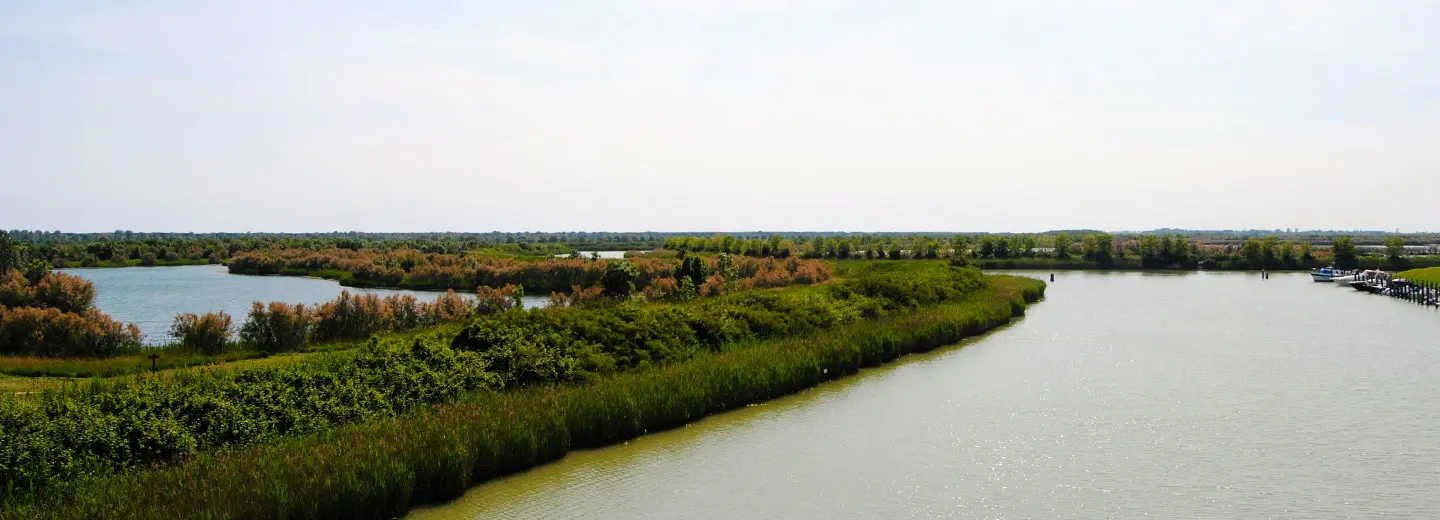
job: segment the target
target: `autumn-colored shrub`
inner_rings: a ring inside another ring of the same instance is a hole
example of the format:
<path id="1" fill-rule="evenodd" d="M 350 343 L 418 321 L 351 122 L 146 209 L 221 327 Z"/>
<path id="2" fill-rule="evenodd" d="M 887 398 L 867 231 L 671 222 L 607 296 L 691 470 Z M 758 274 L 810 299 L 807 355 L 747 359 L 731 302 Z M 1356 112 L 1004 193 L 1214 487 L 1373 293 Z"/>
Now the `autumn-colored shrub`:
<path id="1" fill-rule="evenodd" d="M 569 297 L 566 293 L 555 291 L 557 292 L 552 292 L 549 298 L 549 307 L 565 307 L 569 305 Z"/>
<path id="2" fill-rule="evenodd" d="M 93 283 L 78 276 L 62 273 L 50 273 L 39 280 L 35 287 L 38 306 L 55 308 L 65 312 L 81 313 L 92 309 L 96 292 Z"/>
<path id="3" fill-rule="evenodd" d="M 0 306 L 0 353 L 32 355 L 46 357 L 74 356 L 79 357 L 96 357 L 113 355 L 125 349 L 139 347 L 143 338 L 139 330 L 134 324 L 123 324 L 94 309 L 83 313 L 63 312 L 56 308 L 23 307 L 11 308 Z"/>
<path id="4" fill-rule="evenodd" d="M 55 308 L 62 312 L 83 313 L 93 308 L 95 289 L 94 284 L 78 276 L 56 272 L 46 273 L 37 282 L 32 284 L 18 271 L 11 271 L 0 278 L 0 304 L 12 307 L 30 307 Z"/>
<path id="5" fill-rule="evenodd" d="M 322 304 L 315 309 L 316 324 L 313 333 L 313 340 L 320 341 L 355 339 L 364 338 L 376 333 L 396 329 L 392 312 L 392 305 L 373 294 L 353 295 L 347 290 L 334 300 Z"/>
<path id="6" fill-rule="evenodd" d="M 289 272 L 344 273 L 343 282 L 351 285 L 397 287 L 420 289 L 451 289 L 469 291 L 478 286 L 501 287 L 511 284 L 541 291 L 562 291 L 574 285 L 589 287 L 599 283 L 610 260 L 591 261 L 582 259 L 554 258 L 530 260 L 494 256 L 428 253 L 406 248 L 391 250 L 363 249 L 356 250 L 332 248 L 319 250 L 291 249 L 273 249 L 252 251 L 239 254 L 230 260 L 229 271 L 236 274 L 279 274 Z M 644 286 L 652 279 L 672 275 L 673 262 L 665 259 L 633 259 L 637 272 L 636 286 Z"/>
<path id="7" fill-rule="evenodd" d="M 520 299 L 523 295 L 522 288 L 508 284 L 498 289 L 485 286 L 477 287 L 476 311 L 480 314 L 492 314 L 506 311 L 520 305 Z"/>
<path id="8" fill-rule="evenodd" d="M 29 307 L 34 306 L 35 298 L 35 289 L 25 278 L 19 270 L 12 270 L 5 273 L 0 273 L 0 305 L 11 307 Z"/>
<path id="9" fill-rule="evenodd" d="M 427 323 L 436 324 L 464 319 L 470 315 L 473 307 L 454 291 L 450 290 L 437 297 L 436 301 L 423 307 L 424 313 L 427 318 Z"/>
<path id="10" fill-rule="evenodd" d="M 679 289 L 679 284 L 675 278 L 658 278 L 654 280 L 643 289 L 642 293 L 647 299 L 656 300 L 664 299 L 676 294 Z"/>
<path id="11" fill-rule="evenodd" d="M 183 346 L 197 349 L 208 354 L 218 354 L 224 352 L 231 342 L 233 321 L 231 316 L 223 312 L 199 315 L 188 313 L 177 315 L 171 327 L 170 334 Z"/>
<path id="12" fill-rule="evenodd" d="M 699 288 L 699 295 L 703 297 L 712 297 L 724 294 L 726 287 L 726 280 L 721 274 L 712 274 Z"/>
<path id="13" fill-rule="evenodd" d="M 243 341 L 264 351 L 272 353 L 296 350 L 309 341 L 314 324 L 314 311 L 302 304 L 288 304 L 281 302 L 272 302 L 267 305 L 255 301 L 239 335 Z"/>
<path id="14" fill-rule="evenodd" d="M 603 288 L 599 286 L 587 287 L 576 286 L 571 286 L 571 290 L 568 294 L 556 292 L 551 294 L 551 305 L 557 307 L 575 306 L 603 299 L 605 296 Z"/>
<path id="15" fill-rule="evenodd" d="M 406 330 L 418 327 L 426 324 L 424 305 L 411 295 L 396 295 L 387 298 L 394 327 L 398 330 Z"/>

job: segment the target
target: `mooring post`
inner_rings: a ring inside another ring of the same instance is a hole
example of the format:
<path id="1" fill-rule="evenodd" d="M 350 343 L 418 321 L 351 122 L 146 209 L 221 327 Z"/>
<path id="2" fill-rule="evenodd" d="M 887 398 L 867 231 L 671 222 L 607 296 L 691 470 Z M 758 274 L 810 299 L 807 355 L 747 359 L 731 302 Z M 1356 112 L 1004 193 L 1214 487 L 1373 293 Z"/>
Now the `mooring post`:
<path id="1" fill-rule="evenodd" d="M 1055 275 L 1056 274 L 1052 273 L 1050 275 L 1050 282 L 1052 282 L 1052 284 L 1055 280 Z"/>

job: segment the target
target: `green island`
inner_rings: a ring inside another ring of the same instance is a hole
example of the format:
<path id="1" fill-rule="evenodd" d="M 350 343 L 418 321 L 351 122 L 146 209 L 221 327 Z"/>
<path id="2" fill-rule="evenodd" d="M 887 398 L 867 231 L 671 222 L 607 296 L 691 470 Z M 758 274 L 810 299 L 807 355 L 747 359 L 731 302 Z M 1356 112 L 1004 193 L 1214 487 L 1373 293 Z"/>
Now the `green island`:
<path id="1" fill-rule="evenodd" d="M 799 390 L 911 353 L 942 347 L 1009 322 L 1043 296 L 1045 283 L 1027 278 L 986 275 L 957 261 L 920 259 L 899 261 L 740 257 L 725 253 L 662 253 L 624 260 L 521 257 L 498 248 L 481 255 L 462 249 L 485 266 L 503 266 L 493 286 L 477 285 L 473 299 L 446 291 L 430 303 L 410 297 L 349 294 L 319 305 L 257 302 L 238 327 L 227 314 L 177 315 L 171 345 L 144 348 L 133 325 L 117 323 L 94 307 L 95 287 L 6 241 L 0 299 L 0 368 L 11 391 L 0 397 L 0 518 L 392 518 L 417 505 L 453 498 L 476 483 L 557 459 L 569 451 L 607 445 Z M 526 285 L 554 288 L 548 307 L 526 309 L 519 304 Z M 408 274 L 460 260 L 460 254 L 434 253 L 401 270 Z M 36 380 L 31 388 L 14 387 L 14 379 Z"/>

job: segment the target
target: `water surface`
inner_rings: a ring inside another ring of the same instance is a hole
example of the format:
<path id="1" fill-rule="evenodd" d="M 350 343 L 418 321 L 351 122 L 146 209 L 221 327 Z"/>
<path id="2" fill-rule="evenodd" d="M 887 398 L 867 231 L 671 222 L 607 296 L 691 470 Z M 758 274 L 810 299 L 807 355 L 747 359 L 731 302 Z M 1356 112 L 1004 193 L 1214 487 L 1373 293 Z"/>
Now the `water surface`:
<path id="1" fill-rule="evenodd" d="M 344 288 L 336 281 L 304 277 L 230 275 L 223 265 L 112 268 L 100 269 L 69 269 L 63 271 L 92 281 L 96 286 L 96 307 L 119 321 L 136 323 L 146 336 L 146 344 L 162 344 L 171 340 L 168 331 L 176 315 L 182 313 L 228 312 L 238 324 L 244 321 L 253 301 L 315 304 L 334 299 L 345 289 L 353 293 L 386 295 L 407 294 L 426 301 L 433 301 L 439 293 L 428 291 Z M 549 302 L 547 296 L 526 296 L 525 306 L 542 305 Z M 461 294 L 469 299 L 474 297 L 468 292 Z"/>
<path id="2" fill-rule="evenodd" d="M 1311 281 L 1306 273 L 1274 274 L 1268 282 L 1246 273 L 1143 274 L 1063 272 L 1024 320 L 960 348 L 919 356 L 798 394 L 608 448 L 573 454 L 559 462 L 480 486 L 455 502 L 415 512 L 412 519 L 652 518 L 656 519 L 1017 518 L 1440 518 L 1440 311 Z"/>

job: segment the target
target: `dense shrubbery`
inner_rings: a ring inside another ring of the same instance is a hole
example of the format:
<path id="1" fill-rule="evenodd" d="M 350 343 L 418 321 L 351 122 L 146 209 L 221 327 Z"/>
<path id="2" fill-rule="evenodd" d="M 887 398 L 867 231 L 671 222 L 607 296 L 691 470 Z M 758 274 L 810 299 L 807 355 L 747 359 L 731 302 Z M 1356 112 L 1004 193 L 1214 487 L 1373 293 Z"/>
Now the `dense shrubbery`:
<path id="1" fill-rule="evenodd" d="M 274 302 L 267 304 L 255 302 L 240 330 L 240 339 L 245 344 L 269 353 L 295 351 L 309 343 L 364 339 L 378 333 L 403 331 L 462 320 L 475 315 L 501 312 L 518 306 L 520 291 L 515 285 L 497 289 L 481 288 L 474 304 L 451 291 L 441 294 L 432 302 L 424 302 L 408 295 L 390 295 L 382 297 L 372 294 L 353 294 L 345 290 L 334 300 L 315 306 Z"/>
<path id="2" fill-rule="evenodd" d="M 453 338 L 427 339 L 410 344 L 383 343 L 359 352 L 280 369 L 206 372 L 174 377 L 144 377 L 45 395 L 37 399 L 2 399 L 0 405 L 0 489 L 23 491 L 85 474 L 174 459 L 217 447 L 262 442 L 284 435 L 325 430 L 334 425 L 388 416 L 419 403 L 445 401 L 467 390 L 590 380 L 630 369 L 667 365 L 703 354 L 722 352 L 743 341 L 810 335 L 894 309 L 961 298 L 986 285 L 978 271 L 933 264 L 929 272 L 883 272 L 857 277 L 837 286 L 794 291 L 747 291 L 681 304 L 659 304 L 633 300 L 581 307 L 507 312 L 481 317 Z M 241 332 L 241 339 L 271 351 L 296 347 L 319 323 L 316 309 L 283 304 L 257 305 Z M 347 335 L 372 330 L 371 311 L 381 307 L 359 296 L 331 308 L 333 319 L 335 334 Z M 864 281 L 868 276 L 886 279 L 873 284 Z"/>
<path id="3" fill-rule="evenodd" d="M 43 394 L 39 397 L 0 401 L 0 480 L 0 489 L 23 492 L 83 475 L 182 457 L 215 448 L 250 444 L 288 435 L 322 431 L 336 425 L 395 415 L 418 404 L 448 401 L 471 390 L 498 387 L 496 380 L 474 354 L 452 350 L 435 342 L 417 341 L 412 344 L 377 344 L 344 359 L 235 372 L 220 370 L 184 378 L 144 376 Z"/>
<path id="4" fill-rule="evenodd" d="M 177 315 L 172 325 L 170 333 L 181 346 L 198 350 L 207 354 L 218 354 L 224 352 L 231 341 L 233 320 L 226 312 L 199 314 L 187 313 Z"/>
<path id="5" fill-rule="evenodd" d="M 409 248 L 387 251 L 335 249 L 316 251 L 288 249 L 246 252 L 232 259 L 228 269 L 235 274 L 301 274 L 322 276 L 337 279 L 344 285 L 467 290 L 482 286 L 497 287 L 513 284 L 544 292 L 567 291 L 576 286 L 586 288 L 602 285 L 607 272 L 613 272 L 612 277 L 621 275 L 638 290 L 648 286 L 655 280 L 679 275 L 692 278 L 698 288 L 708 280 L 694 273 L 717 273 L 719 259 L 692 257 L 678 263 L 674 260 L 642 258 L 623 260 L 548 259 L 532 260 L 477 255 L 424 253 Z M 732 260 L 734 266 L 733 277 L 725 279 L 740 289 L 752 287 L 776 287 L 799 283 L 815 283 L 829 279 L 829 264 L 811 261 L 741 258 Z M 628 286 L 621 284 L 613 286 L 611 293 L 626 292 L 620 290 Z M 712 288 L 711 293 L 723 292 L 722 288 Z"/>
<path id="6" fill-rule="evenodd" d="M 553 258 L 530 260 L 480 255 L 425 253 L 410 248 L 388 251 L 332 249 L 316 251 L 289 249 L 276 249 L 250 252 L 236 256 L 229 265 L 230 272 L 238 274 L 310 274 L 334 278 L 346 285 L 468 291 L 480 286 L 500 287 L 506 285 L 520 285 L 540 291 L 564 291 L 575 285 L 587 287 L 599 284 L 609 260 L 592 261 L 583 259 Z M 672 265 L 671 261 L 639 259 L 634 261 L 640 281 L 647 283 L 653 277 L 668 275 Z"/>
<path id="7" fill-rule="evenodd" d="M 15 269 L 0 274 L 0 353 L 32 355 L 45 357 L 106 356 L 139 347 L 142 335 L 134 324 L 121 324 L 93 308 L 95 293 L 93 284 L 77 276 L 52 272 L 42 264 L 27 274 Z"/>
<path id="8" fill-rule="evenodd" d="M 456 336 L 451 346 L 480 353 L 506 381 L 519 382 L 588 380 L 618 371 L 685 360 L 702 351 L 716 351 L 726 342 L 804 334 L 860 319 L 864 308 L 885 306 L 854 291 L 836 292 L 837 298 L 820 293 L 743 292 L 681 305 L 649 305 L 633 301 L 609 306 L 575 309 L 538 309 L 525 313 L 507 313 L 478 319 Z"/>
<path id="9" fill-rule="evenodd" d="M 1033 280 L 1004 278 L 997 287 L 969 298 L 874 322 L 858 323 L 817 334 L 772 341 L 735 343 L 718 353 L 706 353 L 691 362 L 608 378 L 591 385 L 476 394 L 457 403 L 428 408 L 390 420 L 344 428 L 324 435 L 193 460 L 180 465 L 108 478 L 89 483 L 81 496 L 57 498 L 53 503 L 13 504 L 2 516 L 13 518 L 87 518 L 101 516 L 124 518 L 390 518 L 402 515 L 409 506 L 457 497 L 470 485 L 562 457 L 570 450 L 602 446 L 692 421 L 704 416 L 793 392 L 903 355 L 945 345 L 1004 323 L 1043 293 L 1043 284 Z"/>
<path id="10" fill-rule="evenodd" d="M 267 305 L 260 302 L 254 302 L 251 310 L 239 333 L 243 342 L 270 353 L 295 350 L 309 342 L 314 324 L 314 310 L 302 304 L 290 304 L 282 302 L 272 302 Z"/>
<path id="11" fill-rule="evenodd" d="M 45 357 L 93 357 L 108 356 L 140 347 L 142 337 L 138 328 L 132 324 L 122 324 L 95 310 L 82 313 L 63 312 L 55 308 L 21 307 L 10 308 L 0 306 L 0 353 L 29 355 Z"/>
<path id="12" fill-rule="evenodd" d="M 0 305 L 12 307 L 31 307 L 54 308 L 62 312 L 83 313 L 91 309 L 95 298 L 95 289 L 92 283 L 77 276 L 57 272 L 42 274 L 38 281 L 31 283 L 19 270 L 13 270 L 6 274 L 0 274 Z"/>

